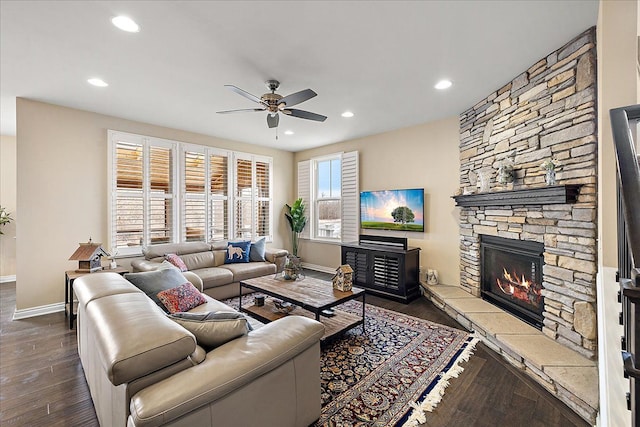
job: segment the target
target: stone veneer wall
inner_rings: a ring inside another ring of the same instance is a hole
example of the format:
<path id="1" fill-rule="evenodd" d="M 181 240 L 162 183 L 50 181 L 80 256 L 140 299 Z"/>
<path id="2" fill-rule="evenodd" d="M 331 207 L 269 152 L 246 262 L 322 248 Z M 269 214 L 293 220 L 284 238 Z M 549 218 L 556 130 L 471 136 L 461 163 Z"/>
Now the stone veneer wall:
<path id="1" fill-rule="evenodd" d="M 562 47 L 536 63 L 509 83 L 460 115 L 460 183 L 465 193 L 477 192 L 474 175 L 483 170 L 491 174 L 491 191 L 537 187 L 545 185 L 542 161 L 553 158 L 562 165 L 557 173 L 558 184 L 582 184 L 576 204 L 480 207 L 461 208 L 460 222 L 461 258 L 461 285 L 476 296 L 480 296 L 480 267 L 479 236 L 483 234 L 544 243 L 543 293 L 545 300 L 543 331 L 546 335 L 590 358 L 596 357 L 596 315 L 597 217 L 597 182 L 596 51 L 594 26 Z M 497 167 L 506 159 L 514 162 L 515 182 L 504 187 L 496 182 Z"/>

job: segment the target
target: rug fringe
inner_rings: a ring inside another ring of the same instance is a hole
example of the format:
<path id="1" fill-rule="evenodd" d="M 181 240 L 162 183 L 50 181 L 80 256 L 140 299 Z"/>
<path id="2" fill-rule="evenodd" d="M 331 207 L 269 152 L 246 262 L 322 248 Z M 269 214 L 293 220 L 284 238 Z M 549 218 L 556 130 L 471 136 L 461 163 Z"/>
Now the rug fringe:
<path id="1" fill-rule="evenodd" d="M 432 412 L 440 402 L 442 398 L 451 378 L 456 378 L 465 370 L 459 363 L 468 361 L 474 352 L 476 346 L 480 339 L 476 333 L 470 335 L 470 339 L 466 346 L 454 363 L 447 371 L 440 373 L 440 378 L 437 383 L 425 397 L 421 403 L 411 402 L 410 405 L 413 408 L 412 413 L 403 426 L 404 427 L 416 427 L 422 424 L 426 423 L 426 416 L 425 412 Z"/>

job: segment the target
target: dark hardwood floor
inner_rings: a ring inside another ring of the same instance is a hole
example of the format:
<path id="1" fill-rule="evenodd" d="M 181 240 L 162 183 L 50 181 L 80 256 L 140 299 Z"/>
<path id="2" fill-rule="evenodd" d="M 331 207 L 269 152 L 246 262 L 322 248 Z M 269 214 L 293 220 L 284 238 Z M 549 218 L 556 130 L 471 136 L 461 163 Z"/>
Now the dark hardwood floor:
<path id="1" fill-rule="evenodd" d="M 15 307 L 15 283 L 0 284 L 0 426 L 98 426 L 88 388 L 78 356 L 75 330 L 69 330 L 63 312 L 16 321 L 11 321 Z M 587 426 L 588 424 L 540 386 L 502 360 L 483 344 L 479 344 L 470 360 L 463 365 L 465 369 L 459 378 L 453 379 L 442 401 L 434 412 L 427 414 L 427 426 L 561 426 Z M 368 295 L 366 302 L 414 316 L 462 329 L 460 325 L 425 299 L 421 298 L 407 305 Z M 322 278 L 330 277 L 319 273 Z"/>

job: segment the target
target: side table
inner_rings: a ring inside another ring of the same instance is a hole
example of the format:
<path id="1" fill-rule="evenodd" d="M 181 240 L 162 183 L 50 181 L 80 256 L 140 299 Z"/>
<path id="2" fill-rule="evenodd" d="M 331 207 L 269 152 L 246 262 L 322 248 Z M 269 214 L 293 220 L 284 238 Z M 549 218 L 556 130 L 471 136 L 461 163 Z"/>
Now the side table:
<path id="1" fill-rule="evenodd" d="M 129 272 L 128 268 L 120 267 L 113 268 L 115 269 L 107 268 L 92 273 L 86 272 L 78 272 L 75 270 L 71 270 L 65 271 L 65 317 L 69 316 L 69 329 L 73 329 L 73 323 L 77 316 L 74 308 L 73 287 L 73 283 L 76 279 L 89 274 L 97 274 L 105 272 L 114 272 L 123 275 Z"/>

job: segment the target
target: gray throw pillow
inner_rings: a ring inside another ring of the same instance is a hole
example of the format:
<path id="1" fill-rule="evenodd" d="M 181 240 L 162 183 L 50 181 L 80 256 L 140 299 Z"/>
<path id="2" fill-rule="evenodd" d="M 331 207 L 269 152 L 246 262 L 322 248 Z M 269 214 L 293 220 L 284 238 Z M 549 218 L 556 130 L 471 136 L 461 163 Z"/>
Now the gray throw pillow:
<path id="1" fill-rule="evenodd" d="M 253 262 L 265 261 L 266 243 L 266 238 L 262 237 L 256 241 L 251 243 L 249 259 Z"/>
<path id="2" fill-rule="evenodd" d="M 166 308 L 159 299 L 157 294 L 163 291 L 177 287 L 189 281 L 184 276 L 177 268 L 171 266 L 171 268 L 161 268 L 157 270 L 151 271 L 125 274 L 125 278 L 141 290 L 167 313 Z"/>
<path id="3" fill-rule="evenodd" d="M 208 350 L 219 346 L 227 342 L 244 335 L 252 329 L 245 316 L 241 313 L 230 311 L 218 311 L 216 312 L 194 313 L 185 312 L 170 314 L 169 317 L 174 321 L 182 326 L 195 336 L 198 344 Z"/>

